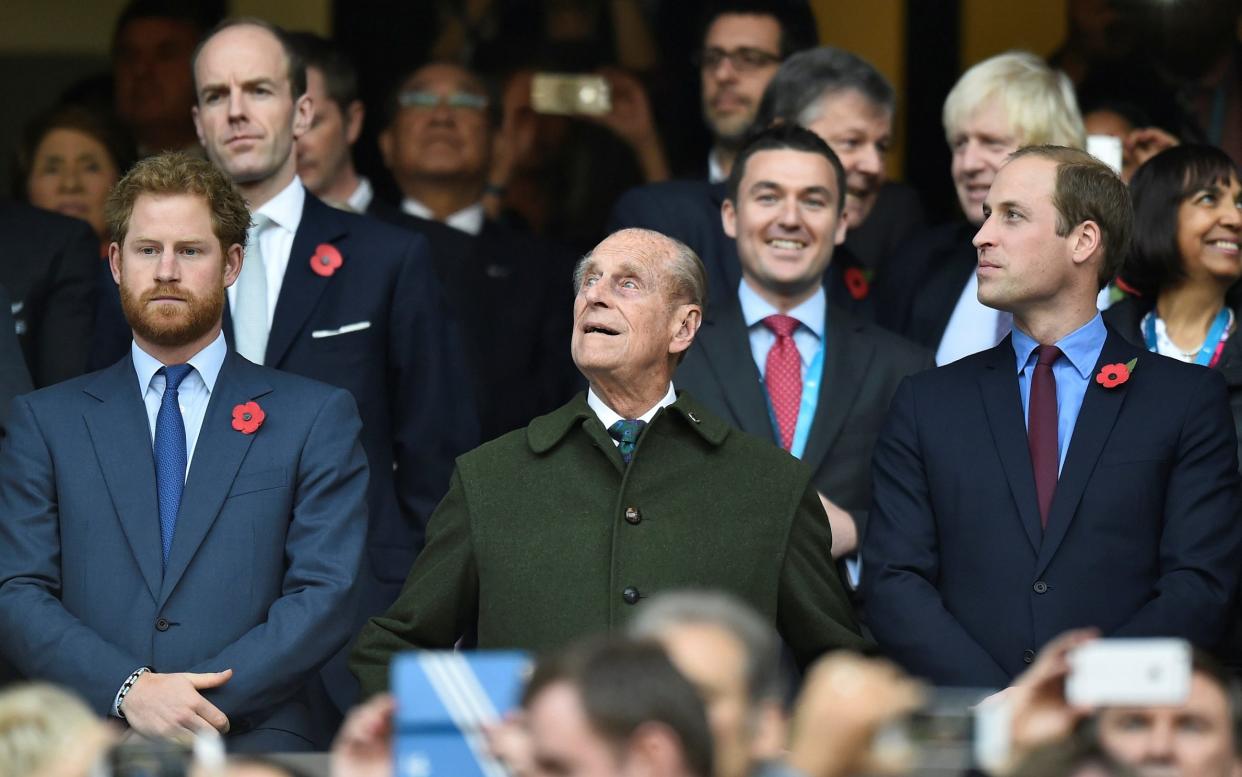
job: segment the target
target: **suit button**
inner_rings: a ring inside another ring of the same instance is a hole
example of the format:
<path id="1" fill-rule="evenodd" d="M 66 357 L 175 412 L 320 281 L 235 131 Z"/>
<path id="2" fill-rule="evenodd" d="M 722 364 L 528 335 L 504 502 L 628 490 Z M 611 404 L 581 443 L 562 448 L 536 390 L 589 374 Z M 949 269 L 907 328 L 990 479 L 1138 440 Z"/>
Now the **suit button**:
<path id="1" fill-rule="evenodd" d="M 631 586 L 625 588 L 622 593 L 623 600 L 630 605 L 636 604 L 640 598 L 640 594 L 637 588 Z"/>
<path id="2" fill-rule="evenodd" d="M 1033 586 L 1033 591 L 1038 594 L 1043 594 L 1047 592 L 1049 587 L 1046 582 L 1041 580 L 1034 583 Z"/>
<path id="3" fill-rule="evenodd" d="M 167 631 L 170 627 L 170 622 L 162 617 L 157 619 L 155 623 L 155 627 L 157 631 L 163 632 Z"/>
<path id="4" fill-rule="evenodd" d="M 632 525 L 637 525 L 641 523 L 642 519 L 641 512 L 636 507 L 627 507 L 624 515 L 626 522 Z"/>
<path id="5" fill-rule="evenodd" d="M 1027 664 L 1031 664 L 1034 660 L 1035 656 L 1035 651 L 1031 649 L 1027 649 L 1023 651 L 1023 662 Z"/>

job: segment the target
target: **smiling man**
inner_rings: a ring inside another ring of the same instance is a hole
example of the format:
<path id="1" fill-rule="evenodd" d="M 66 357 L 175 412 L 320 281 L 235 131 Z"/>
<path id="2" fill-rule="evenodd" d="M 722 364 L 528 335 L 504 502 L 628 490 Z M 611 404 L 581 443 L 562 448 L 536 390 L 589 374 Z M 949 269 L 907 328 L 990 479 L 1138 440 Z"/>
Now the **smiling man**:
<path id="1" fill-rule="evenodd" d="M 19 398 L 0 461 L 0 648 L 21 674 L 67 686 L 82 696 L 98 714 L 121 718 L 140 736 L 183 738 L 206 726 L 227 734 L 229 749 L 260 752 L 323 749 L 332 733 L 332 708 L 318 675 L 320 665 L 347 642 L 358 603 L 358 577 L 364 557 L 367 471 L 356 405 L 346 391 L 255 365 L 228 351 L 222 331 L 225 290 L 239 275 L 249 214 L 241 195 L 214 165 L 179 152 L 141 161 L 115 188 L 108 205 L 110 264 L 133 335 L 131 352 L 110 368 Z"/>
<path id="2" fill-rule="evenodd" d="M 1236 436 L 1221 374 L 1148 353 L 1105 327 L 1094 299 L 1126 251 L 1133 217 L 1126 187 L 1111 170 L 1082 151 L 1054 146 L 1020 149 L 1000 168 L 982 205 L 983 223 L 975 237 L 979 302 L 1013 315 L 1014 331 L 996 347 L 902 382 L 873 457 L 874 501 L 863 546 L 864 598 L 870 626 L 882 648 L 909 671 L 943 686 L 1006 687 L 1049 639 L 1072 628 L 1095 627 L 1106 637 L 1178 636 L 1208 650 L 1223 637 L 1238 576 L 1237 554 L 1242 543 L 1236 467 Z"/>
<path id="3" fill-rule="evenodd" d="M 728 182 L 728 196 L 722 207 L 723 231 L 735 240 L 743 274 L 735 296 L 712 307 L 699 334 L 699 343 L 678 370 L 674 381 L 735 427 L 768 440 L 806 462 L 814 472 L 813 483 L 831 523 L 835 558 L 855 551 L 870 501 L 870 456 L 886 409 L 901 378 L 932 366 L 930 354 L 848 313 L 829 302 L 822 279 L 846 230 L 843 189 L 847 176 L 836 154 L 815 132 L 793 125 L 778 125 L 754 136 L 740 152 Z"/>
<path id="4" fill-rule="evenodd" d="M 634 229 L 612 234 L 580 261 L 576 270 L 571 353 L 591 388 L 563 407 L 460 458 L 450 492 L 432 517 L 427 544 L 391 611 L 370 621 L 358 640 L 351 663 L 367 694 L 386 689 L 390 657 L 403 649 L 451 647 L 464 633 L 476 632 L 479 647 L 541 651 L 561 647 L 579 635 L 621 628 L 653 593 L 680 587 L 718 588 L 735 593 L 778 627 L 799 662 L 805 665 L 826 649 L 864 645 L 831 558 L 828 524 L 806 468 L 765 442 L 733 429 L 671 383 L 672 373 L 698 333 L 705 299 L 703 265 L 685 245 L 654 232 Z"/>

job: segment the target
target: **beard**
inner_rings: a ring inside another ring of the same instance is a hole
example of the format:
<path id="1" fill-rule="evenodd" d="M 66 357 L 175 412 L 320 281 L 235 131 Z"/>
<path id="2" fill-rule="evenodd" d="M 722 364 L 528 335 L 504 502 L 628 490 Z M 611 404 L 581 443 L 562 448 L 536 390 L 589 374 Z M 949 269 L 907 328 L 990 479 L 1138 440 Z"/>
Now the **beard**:
<path id="1" fill-rule="evenodd" d="M 136 336 L 161 347 L 178 347 L 190 344 L 203 337 L 220 325 L 226 293 L 222 285 L 214 289 L 206 296 L 197 296 L 175 285 L 158 284 L 139 295 L 122 283 L 120 293 L 124 315 Z M 174 296 L 185 300 L 185 304 L 171 303 L 152 303 L 153 298 L 163 296 Z"/>

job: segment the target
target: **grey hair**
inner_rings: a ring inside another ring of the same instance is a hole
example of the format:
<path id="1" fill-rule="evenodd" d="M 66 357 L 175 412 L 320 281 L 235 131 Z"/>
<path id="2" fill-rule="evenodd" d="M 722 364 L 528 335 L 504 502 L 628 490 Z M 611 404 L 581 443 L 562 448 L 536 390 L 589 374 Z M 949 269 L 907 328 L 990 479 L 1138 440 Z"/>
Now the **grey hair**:
<path id="1" fill-rule="evenodd" d="M 668 251 L 670 261 L 662 267 L 667 284 L 666 293 L 671 304 L 688 302 L 706 310 L 707 300 L 707 283 L 705 267 L 695 251 L 681 241 L 654 230 L 631 228 L 612 233 L 606 240 L 622 235 L 636 239 L 637 247 L 649 256 L 661 251 Z M 573 273 L 573 283 L 575 292 L 581 289 L 586 268 L 593 256 L 594 250 L 584 255 L 576 264 Z"/>
<path id="2" fill-rule="evenodd" d="M 1066 74 L 1049 66 L 1044 59 L 1026 51 L 1015 50 L 1002 53 L 975 64 L 962 75 L 946 97 L 941 116 L 949 144 L 973 114 L 992 98 L 998 99 L 1018 146 L 1037 145 L 1057 145 L 1084 150 L 1086 136 L 1073 85 Z"/>
<path id="3" fill-rule="evenodd" d="M 643 605 L 628 627 L 629 635 L 638 638 L 658 638 L 673 628 L 688 625 L 707 625 L 722 629 L 740 642 L 744 649 L 746 660 L 746 682 L 751 704 L 756 705 L 768 701 L 781 701 L 784 691 L 780 669 L 779 641 L 773 628 L 751 607 L 737 597 L 720 591 L 698 590 L 684 590 L 659 594 Z"/>
<path id="4" fill-rule="evenodd" d="M 24 683 L 10 686 L 0 693 L 0 777 L 16 777 L 33 774 L 50 766 L 58 758 L 81 744 L 84 735 L 93 727 L 103 725 L 81 699 L 66 691 L 46 683 Z"/>
<path id="5" fill-rule="evenodd" d="M 870 102 L 891 113 L 895 107 L 895 92 L 889 81 L 872 65 L 864 59 L 848 51 L 830 46 L 823 46 L 795 53 L 782 64 L 765 90 L 752 129 L 760 129 L 778 121 L 807 126 L 822 114 L 824 98 L 849 90 L 856 91 Z"/>

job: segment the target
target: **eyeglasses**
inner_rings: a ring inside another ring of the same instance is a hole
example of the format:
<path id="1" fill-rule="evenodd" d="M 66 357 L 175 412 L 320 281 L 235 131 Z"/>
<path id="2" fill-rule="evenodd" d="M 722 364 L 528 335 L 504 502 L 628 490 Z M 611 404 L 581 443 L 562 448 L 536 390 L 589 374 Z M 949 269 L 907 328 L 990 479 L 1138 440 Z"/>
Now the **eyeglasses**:
<path id="1" fill-rule="evenodd" d="M 763 50 L 747 47 L 743 47 L 730 51 L 718 48 L 711 48 L 705 49 L 695 54 L 692 60 L 693 64 L 705 71 L 715 70 L 723 61 L 728 60 L 733 69 L 738 72 L 749 72 L 781 62 L 781 56 Z"/>
<path id="2" fill-rule="evenodd" d="M 451 109 L 458 110 L 482 111 L 488 106 L 488 99 L 481 95 L 465 92 L 455 92 L 443 95 L 427 91 L 405 91 L 398 94 L 397 103 L 404 108 L 413 108 L 419 110 L 432 110 L 443 104 Z"/>

